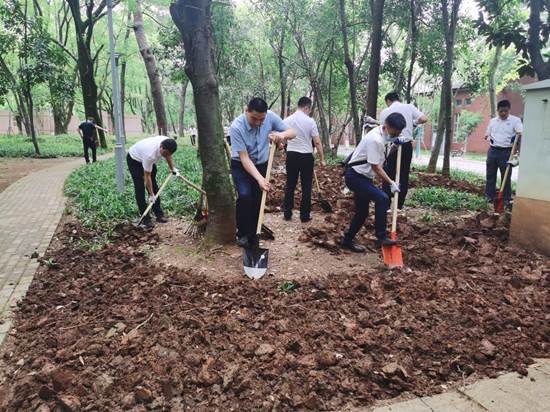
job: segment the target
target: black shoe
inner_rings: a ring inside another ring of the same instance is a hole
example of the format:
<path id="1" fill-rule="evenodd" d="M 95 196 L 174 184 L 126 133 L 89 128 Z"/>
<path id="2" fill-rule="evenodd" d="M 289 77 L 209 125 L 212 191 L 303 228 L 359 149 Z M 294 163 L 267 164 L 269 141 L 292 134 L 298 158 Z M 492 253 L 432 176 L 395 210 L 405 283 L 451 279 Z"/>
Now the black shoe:
<path id="1" fill-rule="evenodd" d="M 168 219 L 162 215 L 161 215 L 156 217 L 156 222 L 161 223 L 167 223 L 168 221 Z"/>
<path id="2" fill-rule="evenodd" d="M 300 219 L 302 223 L 306 223 L 312 220 L 311 216 L 307 216 L 309 217 L 301 217 Z"/>
<path id="3" fill-rule="evenodd" d="M 352 240 L 348 240 L 344 238 L 341 242 L 341 247 L 352 251 L 356 253 L 364 253 L 366 250 L 366 248 L 362 246 L 357 244 L 352 238 Z"/>
<path id="4" fill-rule="evenodd" d="M 151 220 L 151 218 L 147 217 L 149 218 L 145 218 L 141 221 L 140 226 L 144 228 L 145 229 L 149 230 L 154 228 L 154 226 Z"/>
<path id="5" fill-rule="evenodd" d="M 237 246 L 245 248 L 248 248 L 249 246 L 249 240 L 247 235 L 243 236 L 237 237 Z"/>
<path id="6" fill-rule="evenodd" d="M 284 220 L 286 221 L 290 221 L 292 218 L 292 214 L 290 213 L 286 213 L 285 211 L 284 216 Z"/>
<path id="7" fill-rule="evenodd" d="M 390 239 L 386 237 L 385 238 L 379 239 L 377 241 L 377 246 L 392 246 L 397 245 L 398 242 Z"/>

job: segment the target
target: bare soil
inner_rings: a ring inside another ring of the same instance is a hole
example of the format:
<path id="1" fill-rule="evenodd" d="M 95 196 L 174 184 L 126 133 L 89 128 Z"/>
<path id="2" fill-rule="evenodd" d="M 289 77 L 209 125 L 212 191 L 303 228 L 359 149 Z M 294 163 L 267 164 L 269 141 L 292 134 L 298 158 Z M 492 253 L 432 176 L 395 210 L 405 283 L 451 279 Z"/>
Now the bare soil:
<path id="1" fill-rule="evenodd" d="M 53 158 L 43 159 L 21 158 L 0 158 L 0 192 L 16 181 L 27 175 L 40 170 L 75 159 L 76 158 Z"/>
<path id="2" fill-rule="evenodd" d="M 301 223 L 282 221 L 279 213 L 272 213 L 267 222 L 278 239 L 269 243 L 271 276 L 253 282 L 242 275 L 240 250 L 230 247 L 198 251 L 198 243 L 182 239 L 182 227 L 171 223 L 148 233 L 127 225 L 117 228 L 110 244 L 94 252 L 83 246 L 97 235 L 70 221 L 60 228 L 17 314 L 14 328 L 5 345 L 0 365 L 0 410 L 14 411 L 109 410 L 338 410 L 372 405 L 377 400 L 410 395 L 431 395 L 464 380 L 512 371 L 525 375 L 533 358 L 550 356 L 550 259 L 514 247 L 507 239 L 509 215 L 455 215 L 447 221 L 424 222 L 414 219 L 414 213 L 401 218 L 400 224 L 406 267 L 389 271 L 374 258 L 375 250 L 365 256 L 342 253 L 330 244 L 349 217 L 349 204 L 336 202 L 334 215 L 315 214 L 315 221 L 302 229 Z M 313 272 L 305 272 L 305 261 Z"/>

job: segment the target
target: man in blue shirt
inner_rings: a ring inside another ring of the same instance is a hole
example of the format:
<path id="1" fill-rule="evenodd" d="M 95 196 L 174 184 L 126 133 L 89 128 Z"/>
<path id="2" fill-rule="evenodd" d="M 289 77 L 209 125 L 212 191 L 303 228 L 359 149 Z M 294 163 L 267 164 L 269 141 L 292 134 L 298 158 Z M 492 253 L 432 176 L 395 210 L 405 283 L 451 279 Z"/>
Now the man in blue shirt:
<path id="1" fill-rule="evenodd" d="M 270 191 L 270 184 L 265 178 L 268 162 L 270 141 L 280 146 L 296 136 L 296 132 L 285 124 L 279 116 L 269 110 L 266 102 L 260 98 L 253 98 L 248 104 L 245 112 L 233 121 L 230 130 L 232 156 L 231 163 L 231 171 L 237 194 L 236 212 L 237 230 L 237 244 L 242 247 L 249 247 L 257 244 L 256 227 L 258 222 L 262 191 Z"/>

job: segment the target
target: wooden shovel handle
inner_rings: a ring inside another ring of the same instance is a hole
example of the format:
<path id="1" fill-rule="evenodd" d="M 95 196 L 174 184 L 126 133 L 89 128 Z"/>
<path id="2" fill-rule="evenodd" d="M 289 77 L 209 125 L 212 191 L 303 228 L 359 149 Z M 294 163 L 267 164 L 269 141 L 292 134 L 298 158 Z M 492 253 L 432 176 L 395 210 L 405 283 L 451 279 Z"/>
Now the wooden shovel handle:
<path id="1" fill-rule="evenodd" d="M 317 176 L 315 169 L 313 171 L 315 183 L 316 183 L 317 190 L 320 196 L 321 192 L 321 191 Z"/>
<path id="2" fill-rule="evenodd" d="M 393 195 L 392 204 L 392 221 L 391 232 L 394 233 L 396 232 L 397 216 L 397 209 L 399 192 L 395 192 Z M 398 145 L 398 149 L 396 167 L 396 176 L 395 181 L 399 186 L 400 178 L 401 157 L 402 155 L 402 145 Z"/>
<path id="3" fill-rule="evenodd" d="M 157 192 L 156 195 L 158 197 L 164 189 L 168 183 L 172 176 L 170 172 L 166 178 Z M 153 207 L 154 203 L 149 203 L 148 207 L 146 209 L 142 215 L 140 219 L 138 225 L 145 218 Z"/>
<path id="4" fill-rule="evenodd" d="M 188 185 L 198 191 L 203 195 L 206 195 L 206 193 L 203 188 L 199 186 L 192 182 L 188 179 L 182 175 L 178 176 Z"/>
<path id="5" fill-rule="evenodd" d="M 261 229 L 263 224 L 266 200 L 267 196 L 267 192 L 263 191 L 261 200 L 259 217 L 257 227 L 256 233 L 257 235 L 261 234 Z M 270 178 L 272 165 L 276 147 L 275 148 L 275 144 L 272 143 L 270 146 L 269 158 L 267 168 L 265 179 L 269 182 Z"/>
<path id="6" fill-rule="evenodd" d="M 501 184 L 499 192 L 499 196 L 503 196 L 502 195 L 504 189 L 505 183 L 507 180 L 510 173 L 511 165 L 507 164 L 503 178 L 501 182 Z M 516 150 L 517 143 L 520 137 L 516 136 L 512 148 L 508 161 L 512 160 Z"/>

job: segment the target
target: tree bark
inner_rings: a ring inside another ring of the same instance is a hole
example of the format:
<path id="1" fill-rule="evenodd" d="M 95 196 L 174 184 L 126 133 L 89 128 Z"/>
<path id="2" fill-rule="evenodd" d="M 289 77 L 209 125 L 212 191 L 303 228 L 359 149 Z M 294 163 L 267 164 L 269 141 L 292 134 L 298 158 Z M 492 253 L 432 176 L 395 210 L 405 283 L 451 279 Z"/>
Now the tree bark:
<path id="1" fill-rule="evenodd" d="M 95 24 L 102 15 L 102 11 L 105 7 L 105 0 L 102 1 L 94 12 L 94 2 L 87 2 L 85 7 L 87 18 L 84 22 L 81 15 L 81 6 L 79 0 L 67 0 L 72 14 L 76 37 L 77 47 L 77 63 L 79 71 L 83 100 L 84 109 L 86 118 L 92 116 L 98 126 L 103 127 L 100 114 L 98 108 L 98 92 L 94 74 L 94 69 L 95 57 L 92 57 L 91 50 L 91 43 L 93 35 L 93 29 Z M 101 147 L 106 148 L 107 144 L 105 134 L 102 130 L 97 130 Z"/>
<path id="2" fill-rule="evenodd" d="M 491 113 L 491 117 L 495 117 L 496 115 L 497 98 L 496 93 L 496 87 L 495 76 L 500 60 L 502 49 L 502 45 L 498 44 L 495 48 L 495 54 L 492 61 L 490 68 L 489 66 L 488 81 L 488 92 L 490 103 Z"/>
<path id="3" fill-rule="evenodd" d="M 126 76 L 128 56 L 127 55 L 128 45 L 128 41 L 131 30 L 130 24 L 132 16 L 131 12 L 128 12 L 127 17 L 127 28 L 125 33 L 124 42 L 124 48 L 125 54 L 122 59 L 120 73 L 120 88 L 121 110 L 122 128 L 124 139 L 126 139 L 125 118 L 125 109 L 126 95 L 125 91 L 126 87 Z"/>
<path id="4" fill-rule="evenodd" d="M 411 54 L 408 72 L 407 77 L 407 82 L 405 94 L 406 99 L 407 103 L 410 103 L 412 99 L 411 93 L 412 91 L 412 83 L 413 71 L 416 60 L 417 54 L 417 40 L 418 32 L 416 24 L 417 14 L 416 10 L 417 4 L 416 6 L 415 0 L 410 0 L 410 13 L 411 17 L 410 24 L 410 42 Z"/>
<path id="5" fill-rule="evenodd" d="M 380 67 L 381 63 L 381 56 L 380 56 L 383 38 L 382 31 L 384 4 L 384 0 L 371 0 L 372 20 L 372 32 L 371 36 L 372 40 L 371 45 L 371 59 L 369 69 L 367 91 L 367 115 L 376 118 L 378 93 Z M 360 138 L 357 142 L 357 145 L 360 141 Z"/>
<path id="6" fill-rule="evenodd" d="M 440 109 L 438 117 L 436 140 L 432 144 L 431 154 L 427 170 L 428 173 L 435 173 L 436 171 L 437 163 L 445 131 L 445 119 L 446 115 L 444 91 L 443 88 L 441 92 L 440 103 Z"/>
<path id="7" fill-rule="evenodd" d="M 141 0 L 136 1 L 136 9 L 134 12 L 134 30 L 138 46 L 144 62 L 150 85 L 158 132 L 161 135 L 168 135 L 168 125 L 160 77 L 157 69 L 156 60 L 152 51 L 148 43 L 146 35 L 144 30 L 143 17 L 141 10 Z"/>
<path id="8" fill-rule="evenodd" d="M 235 241 L 235 206 L 231 181 L 229 175 L 229 166 L 224 145 L 224 134 L 222 124 L 217 77 L 215 71 L 216 66 L 214 60 L 215 52 L 212 29 L 211 12 L 211 0 L 177 0 L 170 5 L 170 13 L 183 38 L 186 63 L 185 71 L 192 85 L 197 121 L 199 154 L 203 168 L 203 186 L 207 193 L 209 209 L 208 223 L 205 240 L 212 243 L 229 243 Z"/>
<path id="9" fill-rule="evenodd" d="M 182 84 L 180 90 L 179 100 L 180 106 L 179 104 L 178 119 L 178 137 L 184 137 L 184 122 L 185 112 L 186 96 L 187 88 L 189 81 L 187 77 Z"/>
<path id="10" fill-rule="evenodd" d="M 539 81 L 545 80 L 550 78 L 550 57 L 545 62 L 543 55 L 545 44 L 541 42 L 541 37 L 543 37 L 541 31 L 546 31 L 546 35 L 544 36 L 548 41 L 548 26 L 546 25 L 543 27 L 541 23 L 541 14 L 546 4 L 547 12 L 550 16 L 550 2 L 541 0 L 530 0 L 529 3 L 530 10 L 527 48 L 532 66 L 536 73 Z"/>
<path id="11" fill-rule="evenodd" d="M 362 130 L 360 124 L 357 103 L 357 91 L 355 77 L 355 67 L 350 55 L 348 42 L 347 23 L 345 8 L 345 0 L 339 0 L 339 4 L 341 27 L 343 38 L 344 59 L 344 63 L 347 69 L 350 92 L 351 114 L 352 114 L 355 138 L 358 143 L 361 139 Z"/>

